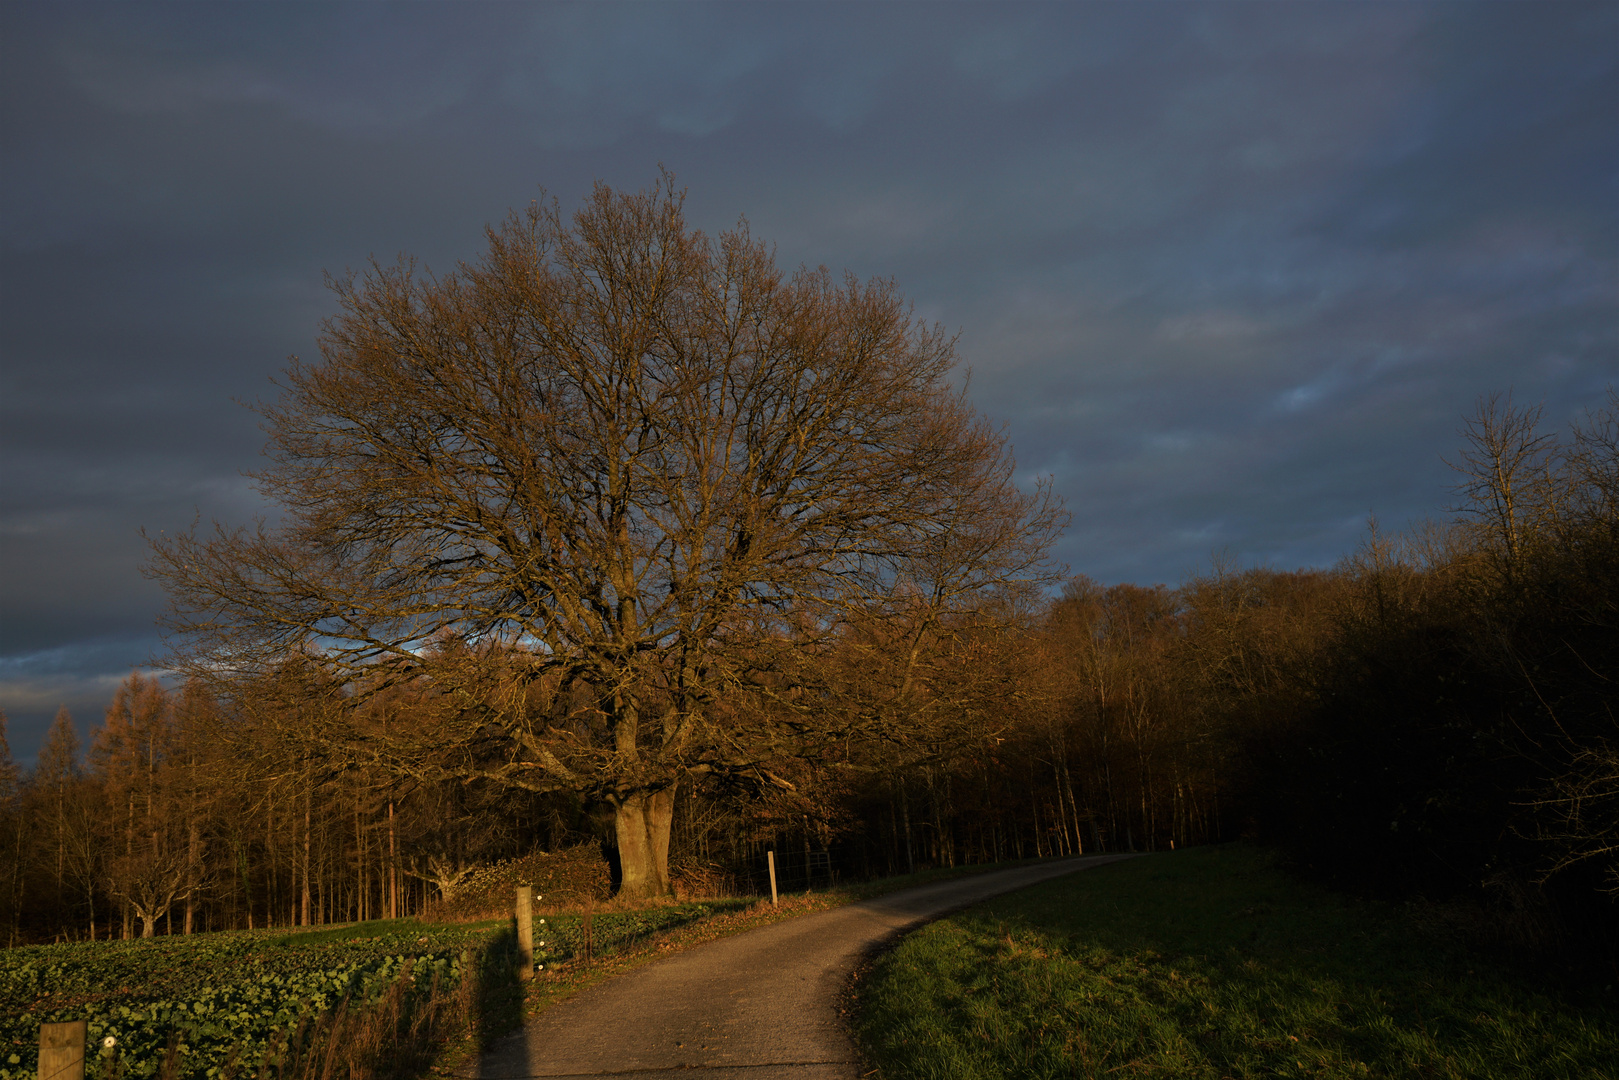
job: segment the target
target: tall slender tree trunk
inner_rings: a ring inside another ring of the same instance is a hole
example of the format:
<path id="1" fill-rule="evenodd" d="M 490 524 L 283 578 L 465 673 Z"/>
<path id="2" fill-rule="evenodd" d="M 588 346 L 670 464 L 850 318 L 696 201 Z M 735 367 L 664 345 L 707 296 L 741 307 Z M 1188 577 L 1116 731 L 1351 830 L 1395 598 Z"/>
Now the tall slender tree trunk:
<path id="1" fill-rule="evenodd" d="M 906 873 L 915 873 L 914 853 L 911 820 L 908 797 L 908 789 L 903 776 L 900 776 L 900 795 L 906 863 Z"/>
<path id="2" fill-rule="evenodd" d="M 55 904 L 64 907 L 68 906 L 65 885 L 65 781 L 59 780 L 57 784 L 57 794 L 55 812 L 55 822 L 57 839 L 56 888 L 54 896 Z"/>
<path id="3" fill-rule="evenodd" d="M 1172 850 L 1177 840 L 1185 847 L 1190 824 L 1188 804 L 1184 794 L 1178 766 L 1177 765 L 1174 792 L 1171 844 Z"/>
<path id="4" fill-rule="evenodd" d="M 1151 776 L 1149 780 L 1148 793 L 1150 813 L 1149 820 L 1147 824 L 1148 834 L 1147 851 L 1157 851 L 1162 808 L 1158 793 L 1157 776 Z"/>
<path id="5" fill-rule="evenodd" d="M 238 851 L 238 871 L 241 877 L 244 903 L 246 910 L 247 929 L 254 930 L 254 893 L 251 872 L 249 844 L 244 838 Z"/>
<path id="6" fill-rule="evenodd" d="M 126 840 L 125 856 L 132 856 L 133 850 L 133 827 L 135 807 L 133 790 L 127 799 Z M 121 904 L 122 924 L 122 935 L 125 940 L 133 939 L 133 918 L 129 902 L 126 898 Z"/>
<path id="7" fill-rule="evenodd" d="M 274 845 L 273 810 L 270 800 L 270 794 L 266 792 L 266 848 L 265 855 L 266 877 L 266 915 L 265 922 L 266 928 L 274 925 L 278 899 L 277 892 L 278 877 Z"/>
<path id="8" fill-rule="evenodd" d="M 1104 783 L 1108 806 L 1109 832 L 1115 843 L 1119 829 L 1117 804 L 1112 783 L 1111 770 L 1111 765 L 1110 761 L 1104 761 Z"/>
<path id="9" fill-rule="evenodd" d="M 194 811 L 189 823 L 188 834 L 187 893 L 185 919 L 185 934 L 190 935 L 194 930 L 194 921 L 197 904 L 197 894 L 200 888 L 200 874 L 202 855 L 201 825 L 198 814 Z"/>
<path id="10" fill-rule="evenodd" d="M 1064 803 L 1061 773 L 1056 754 L 1057 747 L 1054 741 L 1052 747 L 1053 752 L 1052 767 L 1056 800 L 1055 808 L 1058 812 L 1056 816 L 1061 852 L 1066 855 L 1071 849 L 1068 827 L 1068 815 Z"/>
<path id="11" fill-rule="evenodd" d="M 388 919 L 398 919 L 398 884 L 397 851 L 395 823 L 395 803 L 390 799 L 388 807 L 389 858 L 388 886 Z"/>
<path id="12" fill-rule="evenodd" d="M 356 920 L 363 921 L 367 918 L 366 896 L 368 884 L 367 879 L 366 854 L 361 823 L 360 799 L 356 795 L 355 806 L 356 870 Z"/>
<path id="13" fill-rule="evenodd" d="M 1075 854 L 1084 854 L 1084 848 L 1082 836 L 1082 824 L 1074 793 L 1071 775 L 1064 750 L 1062 769 L 1063 784 L 1065 789 L 1069 808 L 1073 822 L 1075 842 Z"/>
<path id="14" fill-rule="evenodd" d="M 891 784 L 890 791 L 890 836 L 891 842 L 886 853 L 888 858 L 888 871 L 891 876 L 897 872 L 898 856 L 900 841 L 900 829 L 898 817 L 897 799 Z"/>
<path id="15" fill-rule="evenodd" d="M 934 772 L 930 766 L 925 772 L 929 801 L 932 807 L 932 822 L 934 829 L 932 851 L 934 866 L 943 866 L 946 860 L 945 849 L 946 838 L 944 833 L 943 810 Z"/>
<path id="16" fill-rule="evenodd" d="M 806 892 L 813 890 L 811 847 L 811 842 L 807 819 L 803 835 L 803 851 L 806 875 Z"/>
<path id="17" fill-rule="evenodd" d="M 310 786 L 306 786 L 306 806 L 305 810 L 302 860 L 301 925 L 306 926 L 311 925 L 311 840 L 312 790 Z"/>

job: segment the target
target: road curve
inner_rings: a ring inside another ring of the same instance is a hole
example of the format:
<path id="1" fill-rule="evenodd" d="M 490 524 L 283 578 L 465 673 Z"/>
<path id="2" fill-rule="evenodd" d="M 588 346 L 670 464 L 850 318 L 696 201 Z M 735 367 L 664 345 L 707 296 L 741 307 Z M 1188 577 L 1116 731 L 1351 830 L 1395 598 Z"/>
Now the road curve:
<path id="1" fill-rule="evenodd" d="M 862 1064 L 836 1007 L 855 962 L 872 946 L 940 914 L 1055 877 L 1131 856 L 1115 855 L 1054 860 L 928 885 L 778 923 L 679 953 L 598 985 L 550 1009 L 490 1049 L 463 1076 L 485 1080 L 536 1078 L 680 1075 L 683 1080 L 857 1080 Z"/>

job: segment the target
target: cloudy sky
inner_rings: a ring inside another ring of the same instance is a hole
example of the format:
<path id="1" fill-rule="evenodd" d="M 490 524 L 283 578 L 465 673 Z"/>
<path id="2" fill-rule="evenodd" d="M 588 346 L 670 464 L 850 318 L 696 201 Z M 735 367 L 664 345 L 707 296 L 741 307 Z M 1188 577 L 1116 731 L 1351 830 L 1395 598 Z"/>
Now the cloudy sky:
<path id="1" fill-rule="evenodd" d="M 1222 550 L 1246 564 L 1328 565 L 1355 545 L 1371 512 L 1389 527 L 1445 511 L 1458 424 L 1481 394 L 1510 388 L 1562 428 L 1619 377 L 1619 4 L 1605 3 L 1360 3 L 130 4 L 12 3 L 0 7 L 0 692 L 17 758 L 29 761 L 55 708 L 66 702 L 87 734 L 119 680 L 156 653 L 161 591 L 141 576 L 146 531 L 186 530 L 195 519 L 243 523 L 268 509 L 240 473 L 255 466 L 263 438 L 249 410 L 292 353 L 311 357 L 320 319 L 335 310 L 322 274 L 409 252 L 436 268 L 479 254 L 483 226 L 546 191 L 575 205 L 594 179 L 639 189 L 665 164 L 689 190 L 688 219 L 712 233 L 744 216 L 783 262 L 895 278 L 923 316 L 958 331 L 978 408 L 1008 428 L 1026 478 L 1050 473 L 1074 514 L 1059 557 L 1102 581 L 1177 582 Z"/>

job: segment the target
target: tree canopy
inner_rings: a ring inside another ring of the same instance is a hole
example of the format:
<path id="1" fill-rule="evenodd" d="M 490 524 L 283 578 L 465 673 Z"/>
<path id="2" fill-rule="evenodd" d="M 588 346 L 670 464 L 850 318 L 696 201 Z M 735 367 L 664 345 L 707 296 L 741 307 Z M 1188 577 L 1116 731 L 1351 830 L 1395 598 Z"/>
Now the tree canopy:
<path id="1" fill-rule="evenodd" d="M 613 804 L 627 892 L 663 892 L 671 801 L 682 778 L 701 774 L 770 783 L 770 762 L 878 723 L 903 723 L 902 709 L 820 709 L 804 657 L 834 646 L 849 623 L 892 615 L 912 635 L 938 631 L 963 609 L 990 611 L 1053 580 L 1046 553 L 1067 516 L 1047 485 L 1020 492 L 1007 443 L 950 382 L 959 361 L 950 335 L 917 322 L 893 282 L 836 278 L 823 268 L 784 274 L 744 224 L 713 239 L 687 226 L 669 175 L 634 195 L 599 185 L 574 216 L 539 202 L 488 231 L 484 257 L 437 277 L 405 260 L 332 281 L 341 312 L 325 322 L 320 363 L 291 362 L 278 401 L 263 407 L 269 464 L 255 479 L 284 514 L 279 524 L 158 539 L 151 570 L 168 587 L 178 662 L 192 673 L 236 685 L 300 662 L 318 667 L 344 705 L 313 714 L 332 744 L 397 768 L 485 778 L 533 790 L 571 789 Z M 406 689 L 437 704 L 436 723 L 404 734 L 386 722 L 387 695 Z M 903 648 L 891 674 L 897 701 L 909 691 Z"/>

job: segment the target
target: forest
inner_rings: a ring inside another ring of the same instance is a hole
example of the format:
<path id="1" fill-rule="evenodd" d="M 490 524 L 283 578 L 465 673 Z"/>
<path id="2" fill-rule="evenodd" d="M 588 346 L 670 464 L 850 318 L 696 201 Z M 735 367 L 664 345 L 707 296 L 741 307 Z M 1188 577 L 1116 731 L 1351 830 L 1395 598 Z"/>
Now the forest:
<path id="1" fill-rule="evenodd" d="M 1295 871 L 1356 893 L 1425 904 L 1435 917 L 1537 964 L 1613 975 L 1619 951 L 1619 493 L 1619 394 L 1564 434 L 1544 434 L 1539 411 L 1488 398 L 1467 422 L 1457 459 L 1459 501 L 1447 518 L 1395 536 L 1370 526 L 1358 550 L 1329 569 L 1288 571 L 1220 564 L 1176 586 L 1105 585 L 1075 576 L 1046 596 L 996 597 L 991 613 L 967 604 L 924 621 L 844 618 L 837 633 L 763 642 L 773 677 L 726 685 L 705 704 L 715 726 L 764 731 L 763 712 L 788 710 L 787 728 L 816 735 L 749 751 L 750 770 L 688 769 L 673 797 L 667 874 L 676 895 L 757 894 L 769 850 L 790 890 L 929 867 L 1103 851 L 1162 850 L 1247 837 L 1282 849 Z M 87 734 L 62 710 L 30 770 L 19 771 L 0 731 L 0 930 L 6 945 L 328 924 L 434 912 L 482 868 L 532 852 L 587 848 L 622 878 L 613 805 L 584 788 L 523 788 L 494 771 L 431 767 L 447 694 L 424 669 L 367 690 L 313 656 L 301 656 L 233 685 L 132 673 Z M 482 691 L 503 701 L 524 668 L 519 644 L 459 659 L 483 672 Z M 527 708 L 587 714 L 601 691 L 586 680 Z M 899 703 L 908 715 L 901 725 L 851 722 Z M 897 655 L 909 657 L 899 699 L 889 678 Z"/>

